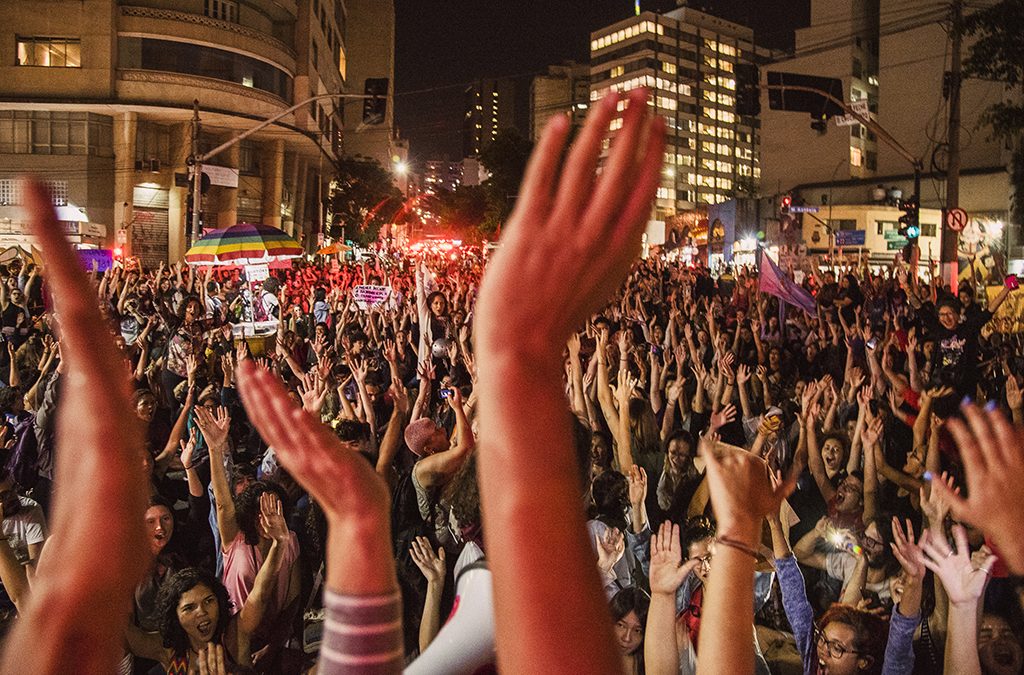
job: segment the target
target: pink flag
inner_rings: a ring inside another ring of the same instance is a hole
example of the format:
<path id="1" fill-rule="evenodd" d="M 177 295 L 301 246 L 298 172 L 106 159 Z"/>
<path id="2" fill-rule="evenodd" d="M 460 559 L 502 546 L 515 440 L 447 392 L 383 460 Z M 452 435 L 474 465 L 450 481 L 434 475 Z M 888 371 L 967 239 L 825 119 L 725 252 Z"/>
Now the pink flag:
<path id="1" fill-rule="evenodd" d="M 816 314 L 816 304 L 813 296 L 786 276 L 766 252 L 762 251 L 761 260 L 761 267 L 759 277 L 759 291 L 778 297 L 783 301 L 801 309 L 810 314 Z"/>

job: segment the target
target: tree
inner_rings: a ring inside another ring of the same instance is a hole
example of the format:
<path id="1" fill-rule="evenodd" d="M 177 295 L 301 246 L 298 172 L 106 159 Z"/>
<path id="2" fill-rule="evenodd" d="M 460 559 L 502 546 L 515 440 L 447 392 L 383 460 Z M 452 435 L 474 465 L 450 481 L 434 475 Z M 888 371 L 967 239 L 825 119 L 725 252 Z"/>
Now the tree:
<path id="1" fill-rule="evenodd" d="M 484 236 L 494 234 L 510 215 L 533 145 L 514 129 L 506 129 L 498 132 L 495 138 L 481 153 L 480 158 L 490 177 L 483 185 L 487 203 L 485 216 L 480 228 Z"/>
<path id="2" fill-rule="evenodd" d="M 338 162 L 335 179 L 332 183 L 330 199 L 331 219 L 331 237 L 340 238 L 343 226 L 345 236 L 361 244 L 368 244 L 376 239 L 381 228 L 401 205 L 402 194 L 393 183 L 392 175 L 376 160 L 345 157 Z"/>
<path id="3" fill-rule="evenodd" d="M 963 31 L 965 35 L 975 38 L 963 63 L 963 76 L 1004 83 L 1007 97 L 984 110 L 982 120 L 991 130 L 995 137 L 1009 141 L 1013 148 L 1010 171 L 1013 194 L 1011 208 L 1011 221 L 1018 224 L 1024 223 L 1024 143 L 1021 138 L 1024 127 L 1024 35 L 1024 0 L 1003 0 L 990 7 L 975 12 L 964 18 Z"/>
<path id="4" fill-rule="evenodd" d="M 480 227 L 484 221 L 488 204 L 486 192 L 483 186 L 458 186 L 454 191 L 441 190 L 430 199 L 430 209 L 437 214 L 442 224 L 449 229 L 463 233 L 463 237 L 473 239 L 479 236 Z"/>

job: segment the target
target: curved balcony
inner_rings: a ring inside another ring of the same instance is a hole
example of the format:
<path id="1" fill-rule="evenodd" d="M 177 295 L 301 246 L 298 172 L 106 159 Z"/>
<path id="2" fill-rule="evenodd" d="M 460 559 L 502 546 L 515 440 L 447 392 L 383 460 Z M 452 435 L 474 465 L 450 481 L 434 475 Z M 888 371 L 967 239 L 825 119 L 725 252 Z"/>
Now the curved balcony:
<path id="1" fill-rule="evenodd" d="M 197 14 L 157 8 L 130 6 L 121 6 L 120 11 L 121 16 L 118 27 L 119 34 L 142 35 L 157 37 L 165 36 L 188 40 L 200 44 L 205 44 L 232 51 L 248 53 L 276 64 L 293 76 L 296 71 L 296 53 L 290 46 L 267 34 L 242 25 Z"/>

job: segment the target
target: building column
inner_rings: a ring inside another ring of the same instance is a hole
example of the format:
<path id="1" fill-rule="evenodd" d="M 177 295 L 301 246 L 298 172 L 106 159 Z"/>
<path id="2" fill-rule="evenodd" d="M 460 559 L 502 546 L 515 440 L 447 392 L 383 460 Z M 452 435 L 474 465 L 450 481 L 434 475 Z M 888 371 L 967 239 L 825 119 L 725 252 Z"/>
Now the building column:
<path id="1" fill-rule="evenodd" d="M 219 186 L 220 195 L 216 220 L 217 228 L 222 228 L 232 226 L 238 223 L 238 188 Z M 239 169 L 241 143 L 236 143 L 218 155 L 217 164 L 235 169 Z M 234 134 L 229 134 L 222 140 L 226 140 Z"/>
<path id="2" fill-rule="evenodd" d="M 302 230 L 301 221 L 296 220 L 296 195 L 298 191 L 297 181 L 299 172 L 299 157 L 298 153 L 293 152 L 285 154 L 285 162 L 287 179 L 286 184 L 290 187 L 288 203 L 285 205 L 290 213 L 290 217 L 283 224 L 286 232 L 294 237 L 301 236 Z"/>
<path id="3" fill-rule="evenodd" d="M 187 199 L 189 192 L 188 187 L 179 187 L 172 182 L 169 190 L 168 201 L 168 252 L 169 264 L 182 260 L 187 249 L 188 243 L 185 237 L 187 210 Z M 186 161 L 190 154 L 192 133 L 190 122 L 182 122 L 174 126 L 172 132 L 171 147 L 177 149 L 177 153 L 171 158 L 175 173 L 183 173 L 187 175 L 189 171 Z"/>
<path id="4" fill-rule="evenodd" d="M 262 196 L 262 223 L 268 225 L 281 228 L 281 212 L 280 205 L 283 195 L 284 161 L 284 141 L 280 139 L 266 142 L 261 145 L 261 153 L 263 160 L 261 164 L 261 171 L 263 175 Z"/>
<path id="5" fill-rule="evenodd" d="M 307 227 L 306 218 L 306 206 L 308 190 L 308 161 L 305 157 L 296 156 L 296 175 L 294 195 L 294 211 L 293 216 L 295 227 L 297 231 L 307 232 L 310 228 Z M 315 234 L 314 239 L 313 246 L 316 247 Z"/>
<path id="6" fill-rule="evenodd" d="M 113 135 L 115 152 L 114 163 L 114 217 L 113 230 L 115 245 L 121 245 L 125 255 L 131 255 L 131 226 L 133 219 L 133 190 L 135 182 L 135 165 L 137 122 L 137 113 L 131 112 L 115 114 L 113 121 Z M 118 237 L 118 233 L 123 230 L 125 234 L 123 239 Z"/>

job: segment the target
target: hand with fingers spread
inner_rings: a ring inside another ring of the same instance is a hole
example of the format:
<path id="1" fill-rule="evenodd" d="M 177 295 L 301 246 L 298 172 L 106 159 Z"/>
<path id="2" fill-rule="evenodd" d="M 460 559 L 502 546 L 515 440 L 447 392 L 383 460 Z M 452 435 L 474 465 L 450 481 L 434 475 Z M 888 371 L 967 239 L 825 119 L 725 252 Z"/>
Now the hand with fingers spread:
<path id="1" fill-rule="evenodd" d="M 734 421 L 736 417 L 737 411 L 733 404 L 728 404 L 717 412 L 712 414 L 711 419 L 711 431 L 717 431 L 726 425 Z"/>
<path id="2" fill-rule="evenodd" d="M 634 90 L 625 95 L 628 103 L 599 176 L 596 172 L 605 136 L 621 96 L 613 92 L 592 107 L 586 123 L 567 155 L 563 150 L 571 129 L 566 116 L 554 116 L 532 154 L 515 208 L 481 283 L 474 312 L 474 330 L 480 439 L 491 439 L 481 447 L 478 469 L 485 531 L 504 533 L 488 542 L 488 562 L 493 572 L 498 669 L 510 672 L 555 672 L 570 658 L 582 673 L 613 673 L 620 669 L 606 604 L 579 508 L 581 485 L 571 440 L 571 423 L 562 388 L 562 354 L 567 339 L 592 313 L 605 305 L 625 278 L 640 248 L 641 236 L 662 171 L 665 121 L 648 105 L 646 91 Z M 522 514 L 537 511 L 560 514 L 544 528 L 523 528 Z M 539 478 L 536 470 L 542 460 L 546 469 Z"/>
<path id="3" fill-rule="evenodd" d="M 922 585 L 926 570 L 922 548 L 927 542 L 928 530 L 923 531 L 919 541 L 915 542 L 914 527 L 908 518 L 905 531 L 897 518 L 893 516 L 892 523 L 893 542 L 891 546 L 894 556 L 901 565 L 903 572 L 900 590 L 900 597 L 894 599 L 899 606 L 899 611 L 903 616 L 912 617 L 920 611 Z"/>
<path id="4" fill-rule="evenodd" d="M 261 535 L 281 546 L 286 546 L 290 538 L 290 533 L 283 515 L 283 506 L 278 496 L 271 492 L 264 492 L 260 497 L 260 508 L 258 526 Z"/>
<path id="5" fill-rule="evenodd" d="M 446 572 L 446 554 L 443 546 L 439 546 L 436 555 L 427 537 L 418 536 L 413 540 L 410 552 L 413 561 L 429 584 L 443 586 Z"/>
<path id="6" fill-rule="evenodd" d="M 934 572 L 940 579 L 952 605 L 975 605 L 983 592 L 987 583 L 987 579 L 996 560 L 995 556 L 988 556 L 984 561 L 984 565 L 979 567 L 973 566 L 965 527 L 958 524 L 952 527 L 956 549 L 951 548 L 942 532 L 931 530 L 926 531 L 927 539 L 922 542 L 921 547 L 924 553 L 923 563 L 926 568 Z"/>
<path id="7" fill-rule="evenodd" d="M 1000 411 L 993 409 L 984 411 L 973 405 L 963 405 L 962 409 L 966 422 L 951 417 L 946 424 L 958 446 L 965 469 L 968 495 L 966 499 L 955 493 L 940 480 L 931 480 L 931 490 L 938 490 L 950 505 L 950 511 L 956 520 L 970 523 L 980 528 L 991 537 L 1013 574 L 1024 574 L 1024 537 L 1020 537 L 1020 525 L 1024 520 L 1024 496 L 1020 492 L 1019 477 L 1024 474 L 1024 429 L 1011 425 Z"/>
<path id="8" fill-rule="evenodd" d="M 45 262 L 48 293 L 60 332 L 60 403 L 56 414 L 54 490 L 48 521 L 51 533 L 32 579 L 31 593 L 19 607 L 19 618 L 6 638 L 0 672 L 41 674 L 114 672 L 124 646 L 117 637 L 124 631 L 130 611 L 132 592 L 149 564 L 142 514 L 146 508 L 149 481 L 144 471 L 144 442 L 141 426 L 130 402 L 129 373 L 98 308 L 96 294 L 77 254 L 67 240 L 54 212 L 50 192 L 40 183 L 29 182 L 22 190 L 29 228 Z M 97 524 L 102 524 L 102 545 L 97 545 Z"/>
<path id="9" fill-rule="evenodd" d="M 343 593 L 390 593 L 397 589 L 393 556 L 390 552 L 389 496 L 386 487 L 369 463 L 348 448 L 329 429 L 293 403 L 279 379 L 248 362 L 243 362 L 239 369 L 240 392 L 249 418 L 267 443 L 274 449 L 279 461 L 322 507 L 328 520 L 327 588 Z"/>
<path id="10" fill-rule="evenodd" d="M 946 516 L 952 506 L 946 498 L 946 494 L 960 495 L 960 488 L 956 486 L 953 477 L 946 472 L 942 472 L 940 479 L 947 489 L 943 490 L 923 485 L 920 489 L 921 510 L 928 522 L 929 526 L 939 530 L 943 530 Z M 933 478 L 932 487 L 937 480 Z"/>
<path id="11" fill-rule="evenodd" d="M 207 446 L 214 452 L 226 451 L 231 419 L 225 407 L 219 406 L 214 413 L 203 407 L 199 407 L 195 409 L 196 422 Z"/>

